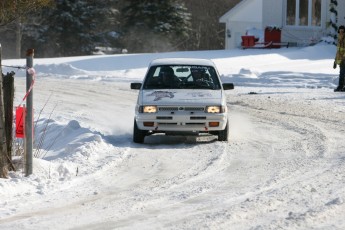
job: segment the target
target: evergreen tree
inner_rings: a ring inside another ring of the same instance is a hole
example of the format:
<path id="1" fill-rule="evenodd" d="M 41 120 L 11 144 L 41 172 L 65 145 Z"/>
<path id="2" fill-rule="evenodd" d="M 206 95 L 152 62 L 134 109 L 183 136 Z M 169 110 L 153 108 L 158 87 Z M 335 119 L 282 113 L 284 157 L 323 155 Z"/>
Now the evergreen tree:
<path id="1" fill-rule="evenodd" d="M 331 13 L 330 20 L 328 23 L 328 26 L 330 26 L 330 31 L 329 35 L 334 38 L 334 42 L 332 43 L 336 44 L 337 38 L 337 33 L 338 25 L 337 27 L 338 17 L 337 7 L 338 5 L 337 0 L 331 0 L 330 5 L 330 9 L 329 9 Z"/>
<path id="2" fill-rule="evenodd" d="M 92 54 L 92 53 L 96 45 L 108 46 L 113 44 L 116 39 L 112 30 L 117 23 L 116 19 L 118 11 L 113 8 L 114 0 L 95 1 L 93 0 L 55 0 L 56 7 L 48 9 L 42 12 L 40 24 L 27 27 L 28 36 L 42 49 L 37 51 L 38 55 L 43 56 L 64 56 L 87 55 Z"/>
<path id="3" fill-rule="evenodd" d="M 132 0 L 125 2 L 126 6 L 122 10 L 124 22 L 123 23 L 123 36 L 128 48 L 132 52 L 137 52 L 168 51 L 173 49 L 174 44 L 186 39 L 190 30 L 190 15 L 184 5 L 177 0 L 167 0 L 163 1 L 159 0 Z"/>

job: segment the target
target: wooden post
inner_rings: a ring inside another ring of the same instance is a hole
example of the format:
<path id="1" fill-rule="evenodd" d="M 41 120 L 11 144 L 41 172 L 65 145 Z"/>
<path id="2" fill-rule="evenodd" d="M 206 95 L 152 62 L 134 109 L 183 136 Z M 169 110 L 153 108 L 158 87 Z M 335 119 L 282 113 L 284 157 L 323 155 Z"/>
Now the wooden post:
<path id="1" fill-rule="evenodd" d="M 5 160 L 9 166 L 8 170 L 15 170 L 15 169 L 12 162 L 12 148 L 13 134 L 12 136 L 13 128 L 13 110 L 14 88 L 14 77 L 13 77 L 15 73 L 13 71 L 10 73 L 6 73 L 8 74 L 4 75 L 3 82 L 3 95 L 4 101 L 5 123 L 5 130 L 7 150 L 7 156 Z"/>
<path id="2" fill-rule="evenodd" d="M 1 60 L 2 60 L 1 53 L 1 44 L 0 47 L 0 94 L 0 177 L 3 178 L 7 177 L 8 168 L 6 163 L 7 153 L 6 137 L 5 132 L 5 120 L 4 113 L 3 94 L 2 83 L 3 77 L 1 65 L 2 65 Z"/>
<path id="3" fill-rule="evenodd" d="M 33 74 L 27 70 L 33 67 L 33 63 L 34 49 L 28 49 L 26 55 L 26 64 L 27 68 L 26 77 L 26 89 L 28 94 L 26 98 L 26 107 L 27 107 L 25 123 L 25 142 L 26 164 L 26 176 L 32 175 L 33 171 L 33 86 L 32 88 L 33 80 Z"/>

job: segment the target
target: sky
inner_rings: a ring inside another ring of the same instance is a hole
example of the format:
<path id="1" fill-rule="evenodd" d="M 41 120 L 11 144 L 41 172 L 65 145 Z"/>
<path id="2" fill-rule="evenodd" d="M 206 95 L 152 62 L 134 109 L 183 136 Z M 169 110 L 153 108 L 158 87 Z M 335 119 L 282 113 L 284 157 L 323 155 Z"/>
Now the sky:
<path id="1" fill-rule="evenodd" d="M 339 68 L 332 69 L 336 46 L 323 43 L 307 47 L 294 47 L 275 49 L 245 49 L 181 52 L 103 55 L 44 59 L 34 58 L 35 82 L 33 87 L 35 132 L 33 168 L 33 174 L 26 178 L 23 167 L 24 161 L 20 151 L 23 139 L 16 139 L 18 154 L 12 158 L 18 171 L 10 171 L 7 179 L 0 179 L 0 229 L 204 229 L 345 229 L 345 141 L 345 93 L 333 92 L 338 82 Z M 152 59 L 167 57 L 210 58 L 216 65 L 223 82 L 234 82 L 235 90 L 226 91 L 230 118 L 230 138 L 228 142 L 218 142 L 215 137 L 207 135 L 196 137 L 153 135 L 145 138 L 144 144 L 136 144 L 132 142 L 134 112 L 138 91 L 130 89 L 130 82 L 141 82 Z M 26 92 L 25 70 L 6 67 L 3 72 L 15 71 L 15 107 L 20 104 Z M 25 66 L 25 59 L 4 59 L 2 65 L 15 66 Z"/>

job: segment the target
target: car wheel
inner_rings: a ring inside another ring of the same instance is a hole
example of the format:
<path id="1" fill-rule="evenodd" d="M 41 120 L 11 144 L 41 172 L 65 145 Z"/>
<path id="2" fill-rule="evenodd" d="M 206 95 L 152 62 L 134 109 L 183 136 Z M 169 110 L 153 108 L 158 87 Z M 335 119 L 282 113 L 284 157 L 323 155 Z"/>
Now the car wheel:
<path id="1" fill-rule="evenodd" d="M 228 141 L 229 134 L 229 130 L 228 123 L 230 122 L 227 122 L 227 124 L 224 130 L 219 131 L 218 134 L 218 141 Z"/>
<path id="2" fill-rule="evenodd" d="M 143 143 L 144 141 L 144 139 L 146 135 L 147 131 L 141 130 L 139 129 L 135 120 L 134 121 L 133 137 L 133 142 L 138 143 Z"/>

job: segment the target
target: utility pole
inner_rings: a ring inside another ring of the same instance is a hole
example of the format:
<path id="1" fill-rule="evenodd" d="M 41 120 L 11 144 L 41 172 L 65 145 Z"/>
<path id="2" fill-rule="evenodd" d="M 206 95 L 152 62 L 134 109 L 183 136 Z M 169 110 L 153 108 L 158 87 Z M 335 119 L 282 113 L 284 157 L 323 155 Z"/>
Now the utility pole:
<path id="1" fill-rule="evenodd" d="M 2 61 L 1 48 L 1 43 L 0 45 L 0 178 L 5 178 L 7 175 L 7 166 L 6 162 L 7 152 L 7 147 L 5 129 L 5 119 L 4 110 L 3 91 L 3 87 L 2 89 L 3 81 L 2 71 L 1 64 L 2 66 L 1 59 Z"/>
<path id="2" fill-rule="evenodd" d="M 33 171 L 33 86 L 32 88 L 33 84 L 34 78 L 33 80 L 34 74 L 28 70 L 33 67 L 33 63 L 34 49 L 28 49 L 26 55 L 26 64 L 27 68 L 26 75 L 26 88 L 27 92 L 26 103 L 27 111 L 26 109 L 25 126 L 25 144 L 26 162 L 26 166 L 25 168 L 26 172 L 26 176 L 32 175 Z"/>

